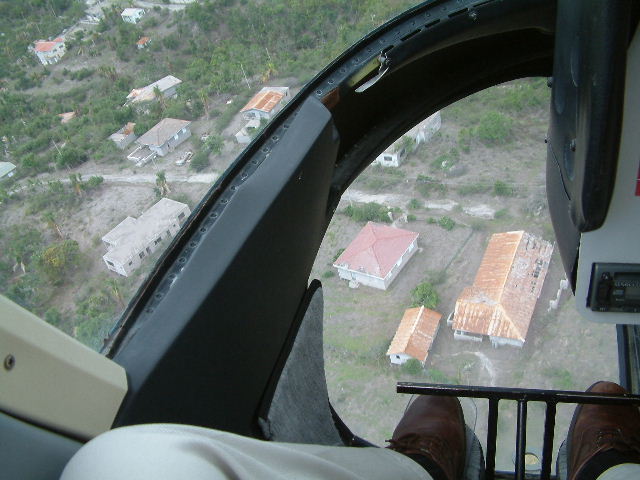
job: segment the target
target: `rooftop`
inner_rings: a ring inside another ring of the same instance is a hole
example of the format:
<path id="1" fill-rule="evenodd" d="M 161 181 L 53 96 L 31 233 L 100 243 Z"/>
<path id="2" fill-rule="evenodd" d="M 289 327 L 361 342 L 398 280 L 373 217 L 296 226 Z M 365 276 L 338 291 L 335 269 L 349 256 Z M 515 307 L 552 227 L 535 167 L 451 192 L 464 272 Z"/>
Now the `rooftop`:
<path id="1" fill-rule="evenodd" d="M 268 113 L 272 111 L 286 95 L 288 91 L 288 87 L 264 87 L 242 108 L 241 113 L 250 110 L 259 110 Z"/>
<path id="2" fill-rule="evenodd" d="M 141 12 L 145 13 L 144 12 L 144 9 L 140 8 L 126 8 L 122 11 L 121 15 L 124 16 L 128 16 L 137 15 Z"/>
<path id="3" fill-rule="evenodd" d="M 136 43 L 138 45 L 144 45 L 150 41 L 150 37 L 146 36 L 142 36 Z"/>
<path id="4" fill-rule="evenodd" d="M 135 102 L 150 101 L 155 99 L 156 95 L 155 89 L 158 88 L 159 92 L 163 93 L 173 87 L 183 83 L 180 79 L 171 75 L 168 75 L 159 80 L 139 89 L 133 89 L 127 96 L 127 103 Z"/>
<path id="5" fill-rule="evenodd" d="M 64 40 L 59 37 L 51 41 L 46 41 L 40 40 L 35 42 L 35 46 L 34 48 L 36 52 L 47 52 L 51 51 L 60 45 L 64 45 Z"/>
<path id="6" fill-rule="evenodd" d="M 105 258 L 120 263 L 126 262 L 136 254 L 146 248 L 157 236 L 162 235 L 175 222 L 178 214 L 189 207 L 185 204 L 167 198 L 163 198 L 137 218 L 128 216 L 113 229 L 102 237 L 103 241 L 111 245 L 109 251 L 105 254 Z"/>
<path id="7" fill-rule="evenodd" d="M 453 321 L 453 329 L 467 332 L 525 341 L 532 315 L 543 285 L 553 250 L 552 244 L 524 231 L 511 231 L 492 235 L 472 286 L 465 288 L 456 303 Z"/>
<path id="8" fill-rule="evenodd" d="M 16 166 L 13 164 L 9 162 L 0 162 L 0 178 L 1 178 L 7 175 L 14 170 L 15 170 Z"/>
<path id="9" fill-rule="evenodd" d="M 369 221 L 334 263 L 334 266 L 364 273 L 380 278 L 385 278 L 396 263 L 418 237 L 418 233 L 375 223 Z"/>
<path id="10" fill-rule="evenodd" d="M 183 128 L 188 126 L 192 123 L 189 121 L 169 118 L 165 118 L 140 137 L 136 142 L 141 145 L 155 146 L 158 147 L 165 143 Z"/>
<path id="11" fill-rule="evenodd" d="M 58 113 L 58 117 L 60 117 L 61 121 L 61 123 L 67 123 L 71 120 L 76 117 L 76 115 L 75 111 L 70 111 L 72 112 L 67 112 L 59 114 Z"/>
<path id="12" fill-rule="evenodd" d="M 437 333 L 440 320 L 442 315 L 439 313 L 421 306 L 422 307 L 411 308 L 406 310 L 388 350 L 386 355 L 406 354 L 411 356 L 424 363 Z"/>

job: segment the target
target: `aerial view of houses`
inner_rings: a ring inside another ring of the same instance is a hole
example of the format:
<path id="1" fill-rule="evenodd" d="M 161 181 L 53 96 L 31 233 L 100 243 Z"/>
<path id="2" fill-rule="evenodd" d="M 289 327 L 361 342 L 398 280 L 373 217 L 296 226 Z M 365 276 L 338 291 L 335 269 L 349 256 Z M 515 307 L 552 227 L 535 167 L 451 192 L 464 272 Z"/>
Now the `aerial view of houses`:
<path id="1" fill-rule="evenodd" d="M 337 269 L 339 277 L 349 281 L 350 286 L 356 287 L 360 284 L 379 289 L 386 290 L 417 250 L 418 233 L 372 222 L 368 222 L 344 251 L 336 260 L 333 266 Z"/>
<path id="2" fill-rule="evenodd" d="M 488 337 L 494 346 L 507 345 L 522 347 L 525 343 L 533 312 L 542 289 L 553 251 L 553 244 L 523 231 L 513 231 L 492 235 L 473 284 L 465 288 L 457 300 L 451 324 L 456 339 L 482 341 L 483 337 Z"/>
<path id="3" fill-rule="evenodd" d="M 65 0 L 41 2 L 11 2 L 2 31 L 0 94 L 0 293 L 91 347 L 97 348 L 186 218 L 238 156 L 298 91 L 340 52 L 412 2 L 372 0 L 357 9 L 349 2 L 217 1 L 126 2 Z M 579 323 L 557 251 L 552 246 L 554 234 L 546 202 L 544 143 L 550 94 L 546 79 L 532 78 L 508 82 L 442 107 L 392 141 L 347 188 L 335 210 L 327 213 L 328 228 L 308 281 L 321 279 L 324 299 L 323 337 L 330 402 L 355 434 L 381 445 L 408 399 L 395 393 L 396 381 L 544 388 L 584 389 L 594 382 L 588 374 L 598 365 L 602 378 L 616 378 L 607 357 L 615 354 L 615 329 Z M 287 32 L 304 32 L 297 39 L 287 39 Z M 583 349 L 591 354 L 585 361 L 578 353 Z M 502 460 L 512 462 L 510 450 Z"/>
<path id="4" fill-rule="evenodd" d="M 144 258 L 150 255 L 159 248 L 166 248 L 167 243 L 178 231 L 190 213 L 188 205 L 167 198 L 163 198 L 137 218 L 127 217 L 101 238 L 108 250 L 102 257 L 108 269 L 126 277 L 141 266 Z"/>

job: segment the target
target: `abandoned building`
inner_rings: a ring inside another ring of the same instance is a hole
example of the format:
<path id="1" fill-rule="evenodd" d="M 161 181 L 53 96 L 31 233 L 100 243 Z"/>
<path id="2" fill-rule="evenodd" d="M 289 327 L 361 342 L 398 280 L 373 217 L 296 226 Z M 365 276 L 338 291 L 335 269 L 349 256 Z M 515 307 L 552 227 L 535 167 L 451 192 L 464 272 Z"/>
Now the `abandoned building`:
<path id="1" fill-rule="evenodd" d="M 437 334 L 442 315 L 439 313 L 421 306 L 405 310 L 404 314 L 388 350 L 386 355 L 389 356 L 391 364 L 403 364 L 412 358 L 418 360 L 424 366 L 430 350 Z"/>
<path id="2" fill-rule="evenodd" d="M 66 52 L 66 47 L 64 39 L 59 37 L 51 41 L 40 40 L 35 42 L 32 48 L 38 59 L 43 65 L 48 65 L 56 63 L 63 57 Z"/>
<path id="3" fill-rule="evenodd" d="M 289 98 L 289 87 L 264 87 L 241 109 L 241 113 L 246 120 L 257 119 L 263 119 L 270 120 L 274 115 L 280 111 L 284 104 L 285 100 Z"/>
<path id="4" fill-rule="evenodd" d="M 533 313 L 544 283 L 553 250 L 552 244 L 524 231 L 512 231 L 492 235 L 472 286 L 465 287 L 457 300 L 453 314 L 449 322 L 454 330 L 454 338 L 462 340 L 480 341 L 488 336 L 493 346 L 508 345 L 520 347 L 524 345 Z"/>
<path id="5" fill-rule="evenodd" d="M 156 100 L 156 96 L 158 92 L 165 98 L 172 98 L 177 96 L 177 87 L 183 82 L 179 79 L 170 74 L 161 79 L 146 86 L 138 89 L 134 89 L 127 95 L 125 105 L 152 101 Z"/>
<path id="6" fill-rule="evenodd" d="M 163 198 L 137 218 L 128 216 L 101 239 L 109 251 L 102 257 L 108 269 L 127 277 L 141 265 L 143 259 L 161 247 L 161 243 L 170 240 L 178 231 L 190 213 L 189 207 L 183 203 L 166 198 Z"/>

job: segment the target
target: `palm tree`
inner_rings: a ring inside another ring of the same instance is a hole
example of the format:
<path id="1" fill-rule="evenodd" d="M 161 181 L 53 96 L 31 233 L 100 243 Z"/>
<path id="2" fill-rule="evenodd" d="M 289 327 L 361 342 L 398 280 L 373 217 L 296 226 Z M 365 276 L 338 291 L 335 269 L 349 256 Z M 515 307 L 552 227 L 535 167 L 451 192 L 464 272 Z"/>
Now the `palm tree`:
<path id="1" fill-rule="evenodd" d="M 61 229 L 58 223 L 57 223 L 53 214 L 51 211 L 46 211 L 42 216 L 42 218 L 47 224 L 50 229 L 62 240 L 64 237 L 62 233 Z"/>
<path id="2" fill-rule="evenodd" d="M 124 300 L 118 284 L 117 280 L 113 279 L 108 279 L 106 282 L 109 287 L 111 291 L 112 296 L 114 297 L 120 307 L 120 308 L 124 308 L 125 304 L 124 305 Z"/>
<path id="3" fill-rule="evenodd" d="M 72 187 L 78 196 L 81 196 L 83 192 L 82 191 L 82 181 L 81 174 L 76 173 L 74 174 L 70 174 L 69 177 L 71 184 Z"/>
<path id="4" fill-rule="evenodd" d="M 167 195 L 171 191 L 167 182 L 165 172 L 161 171 L 157 173 L 156 180 L 156 184 L 160 192 L 160 195 L 163 196 Z"/>

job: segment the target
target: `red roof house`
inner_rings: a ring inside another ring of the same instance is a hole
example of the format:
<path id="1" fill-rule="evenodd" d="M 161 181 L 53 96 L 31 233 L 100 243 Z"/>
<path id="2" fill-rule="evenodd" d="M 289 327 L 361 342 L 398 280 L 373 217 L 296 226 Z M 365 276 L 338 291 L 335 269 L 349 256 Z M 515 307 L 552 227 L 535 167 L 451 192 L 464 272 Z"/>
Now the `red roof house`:
<path id="1" fill-rule="evenodd" d="M 406 310 L 398 328 L 387 352 L 392 364 L 402 364 L 411 358 L 415 358 L 424 365 L 436 336 L 442 315 L 439 313 L 421 306 Z"/>
<path id="2" fill-rule="evenodd" d="M 44 65 L 57 63 L 66 51 L 64 39 L 59 37 L 51 41 L 38 40 L 34 43 L 33 50 L 40 61 Z"/>
<path id="3" fill-rule="evenodd" d="M 263 87 L 241 110 L 243 117 L 248 120 L 255 119 L 263 119 L 269 120 L 283 107 L 283 100 L 289 97 L 289 87 Z"/>
<path id="4" fill-rule="evenodd" d="M 348 280 L 355 286 L 362 284 L 376 288 L 386 290 L 398 274 L 417 250 L 417 243 L 418 233 L 375 223 L 369 221 L 351 243 L 338 258 L 333 265 L 338 271 L 340 278 Z"/>
<path id="5" fill-rule="evenodd" d="M 481 341 L 484 336 L 488 336 L 494 346 L 507 344 L 521 347 L 525 342 L 531 319 L 545 279 L 553 250 L 552 244 L 524 231 L 512 231 L 492 235 L 475 278 L 473 285 L 465 288 L 456 303 L 452 323 L 455 338 Z"/>

